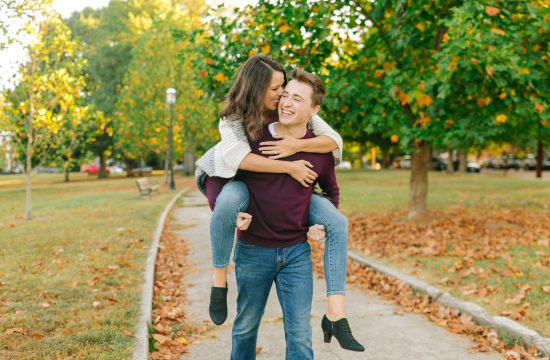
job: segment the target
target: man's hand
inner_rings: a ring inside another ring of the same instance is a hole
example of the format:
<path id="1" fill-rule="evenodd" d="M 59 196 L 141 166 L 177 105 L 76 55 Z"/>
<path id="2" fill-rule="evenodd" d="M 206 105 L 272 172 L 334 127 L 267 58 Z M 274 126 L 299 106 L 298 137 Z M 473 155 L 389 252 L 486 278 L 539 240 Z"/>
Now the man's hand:
<path id="1" fill-rule="evenodd" d="M 300 183 L 303 187 L 308 187 L 314 182 L 318 175 L 312 170 L 313 166 L 310 162 L 303 160 L 298 160 L 290 163 L 290 169 L 287 173 Z"/>
<path id="2" fill-rule="evenodd" d="M 323 225 L 316 224 L 311 226 L 310 226 L 307 234 L 308 240 L 315 241 L 324 241 L 326 238 L 325 230 Z"/>
<path id="3" fill-rule="evenodd" d="M 245 231 L 243 230 L 247 230 L 252 220 L 252 216 L 251 215 L 247 213 L 239 212 L 237 215 L 236 223 L 236 227 L 240 230 Z"/>
<path id="4" fill-rule="evenodd" d="M 272 155 L 268 158 L 274 159 L 278 159 L 290 156 L 300 151 L 300 140 L 293 137 L 289 135 L 275 135 L 272 137 L 282 140 L 261 142 L 259 150 L 265 155 Z"/>

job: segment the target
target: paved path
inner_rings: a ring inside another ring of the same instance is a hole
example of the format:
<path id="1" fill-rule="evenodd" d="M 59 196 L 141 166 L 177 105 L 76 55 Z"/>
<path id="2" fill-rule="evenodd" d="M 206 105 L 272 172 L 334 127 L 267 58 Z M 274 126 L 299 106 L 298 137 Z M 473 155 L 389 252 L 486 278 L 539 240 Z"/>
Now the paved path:
<path id="1" fill-rule="evenodd" d="M 347 290 L 347 315 L 356 338 L 369 350 L 363 354 L 342 350 L 334 338 L 331 344 L 323 343 L 320 323 L 326 307 L 325 288 L 324 279 L 315 279 L 312 317 L 313 343 L 316 360 L 353 360 L 357 359 L 382 360 L 412 359 L 417 360 L 482 360 L 503 359 L 496 353 L 482 353 L 470 354 L 467 349 L 474 344 L 466 337 L 453 334 L 434 324 L 422 315 L 406 313 L 402 315 L 394 314 L 398 307 L 376 296 L 353 288 Z M 195 319 L 200 323 L 209 319 L 208 310 L 209 295 L 211 283 L 209 228 L 210 211 L 203 196 L 197 192 L 185 196 L 173 214 L 172 223 L 178 234 L 189 241 L 191 251 L 189 257 L 193 263 L 193 269 L 182 286 L 186 286 L 189 301 L 188 318 Z M 229 278 L 229 312 L 228 321 L 223 325 L 215 328 L 201 341 L 192 345 L 189 353 L 181 359 L 208 360 L 229 359 L 231 344 L 231 323 L 235 316 L 236 290 L 233 272 Z M 276 298 L 275 287 L 273 287 L 259 333 L 258 346 L 263 348 L 257 358 L 261 360 L 284 359 L 284 335 L 282 323 L 282 314 Z"/>

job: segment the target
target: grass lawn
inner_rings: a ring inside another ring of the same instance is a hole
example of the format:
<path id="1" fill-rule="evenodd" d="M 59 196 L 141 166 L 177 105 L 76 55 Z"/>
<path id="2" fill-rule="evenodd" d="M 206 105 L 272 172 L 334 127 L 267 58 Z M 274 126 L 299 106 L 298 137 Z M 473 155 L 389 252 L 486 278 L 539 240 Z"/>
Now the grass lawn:
<path id="1" fill-rule="evenodd" d="M 358 248 L 383 261 L 449 292 L 454 296 L 480 304 L 493 314 L 504 314 L 536 330 L 545 336 L 550 336 L 550 183 L 547 177 L 543 179 L 507 177 L 493 174 L 448 174 L 430 171 L 428 203 L 431 217 L 429 223 L 416 226 L 405 221 L 408 198 L 409 171 L 340 171 L 338 175 L 341 193 L 342 209 L 351 219 L 350 246 Z"/>
<path id="2" fill-rule="evenodd" d="M 145 262 L 154 229 L 161 213 L 174 194 L 164 186 L 150 199 L 139 197 L 134 179 L 115 177 L 100 181 L 82 174 L 73 174 L 71 183 L 64 183 L 62 174 L 41 174 L 33 178 L 33 221 L 24 221 L 25 192 L 23 176 L 0 176 L 0 359 L 126 359 L 130 357 L 134 340 L 132 333 L 136 324 Z M 175 180 L 179 188 L 192 186 L 194 179 L 179 177 Z M 161 182 L 162 177 L 153 177 L 152 181 Z"/>

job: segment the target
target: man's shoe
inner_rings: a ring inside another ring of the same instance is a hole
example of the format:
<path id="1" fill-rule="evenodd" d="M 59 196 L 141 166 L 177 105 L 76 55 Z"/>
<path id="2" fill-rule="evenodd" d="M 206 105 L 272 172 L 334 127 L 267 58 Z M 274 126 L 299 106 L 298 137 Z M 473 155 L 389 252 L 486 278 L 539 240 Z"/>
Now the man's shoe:
<path id="1" fill-rule="evenodd" d="M 361 352 L 365 351 L 365 349 L 353 336 L 350 327 L 346 318 L 343 318 L 339 320 L 334 322 L 329 320 L 325 315 L 322 320 L 322 328 L 324 336 L 324 343 L 330 343 L 333 335 L 334 335 L 343 349 L 354 351 Z"/>
<path id="2" fill-rule="evenodd" d="M 227 297 L 228 289 L 227 284 L 225 288 L 217 287 L 212 287 L 211 292 L 209 308 L 209 312 L 211 319 L 216 325 L 220 325 L 224 323 L 227 317 Z"/>

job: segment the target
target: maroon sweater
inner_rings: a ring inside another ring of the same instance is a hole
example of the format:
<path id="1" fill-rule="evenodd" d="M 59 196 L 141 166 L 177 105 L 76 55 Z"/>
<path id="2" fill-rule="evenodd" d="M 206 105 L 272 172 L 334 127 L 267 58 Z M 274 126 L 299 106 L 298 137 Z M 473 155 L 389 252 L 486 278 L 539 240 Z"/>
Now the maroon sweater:
<path id="1" fill-rule="evenodd" d="M 333 204 L 337 207 L 339 203 L 339 190 L 336 179 L 334 159 L 331 153 L 309 153 L 301 152 L 282 159 L 286 161 L 307 160 L 314 166 L 313 170 L 318 174 L 318 178 L 313 185 L 306 188 L 287 174 L 263 173 L 239 170 L 235 179 L 246 182 L 249 192 L 249 206 L 247 212 L 252 215 L 252 221 L 247 231 L 237 231 L 238 239 L 251 244 L 264 247 L 288 247 L 307 240 L 308 220 L 309 205 L 314 185 L 318 184 L 322 190 Z M 249 138 L 252 153 L 263 156 L 259 150 L 259 143 L 265 141 L 275 141 L 266 125 L 261 136 L 256 142 Z M 303 138 L 311 138 L 315 135 L 308 129 L 306 134 Z"/>

